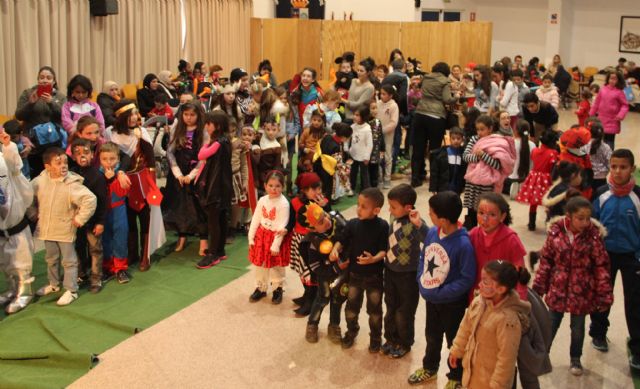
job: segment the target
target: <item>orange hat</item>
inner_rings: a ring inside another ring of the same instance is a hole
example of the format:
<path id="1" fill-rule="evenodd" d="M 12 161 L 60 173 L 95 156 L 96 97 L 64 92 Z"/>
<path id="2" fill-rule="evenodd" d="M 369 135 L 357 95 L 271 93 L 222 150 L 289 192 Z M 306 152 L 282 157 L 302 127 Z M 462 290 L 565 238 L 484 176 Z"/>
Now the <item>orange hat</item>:
<path id="1" fill-rule="evenodd" d="M 299 174 L 296 180 L 296 186 L 300 189 L 305 189 L 310 187 L 320 182 L 320 180 L 319 176 L 315 173 L 301 173 L 303 174 Z"/>
<path id="2" fill-rule="evenodd" d="M 324 215 L 324 210 L 317 204 L 313 202 L 303 206 L 299 215 L 298 220 L 301 226 L 307 228 L 316 226 Z"/>

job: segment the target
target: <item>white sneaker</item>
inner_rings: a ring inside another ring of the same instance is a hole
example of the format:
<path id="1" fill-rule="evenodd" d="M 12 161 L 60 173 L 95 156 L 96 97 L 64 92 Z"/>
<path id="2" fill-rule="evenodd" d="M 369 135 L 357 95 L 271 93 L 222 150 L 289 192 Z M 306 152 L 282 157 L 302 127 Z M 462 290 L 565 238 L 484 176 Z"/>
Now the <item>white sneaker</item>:
<path id="1" fill-rule="evenodd" d="M 58 299 L 57 304 L 59 306 L 65 306 L 71 303 L 76 299 L 78 298 L 78 294 L 68 290 Z"/>
<path id="2" fill-rule="evenodd" d="M 40 288 L 36 293 L 39 296 L 43 296 L 51 294 L 60 291 L 60 287 L 58 286 L 54 286 L 50 284 Z"/>

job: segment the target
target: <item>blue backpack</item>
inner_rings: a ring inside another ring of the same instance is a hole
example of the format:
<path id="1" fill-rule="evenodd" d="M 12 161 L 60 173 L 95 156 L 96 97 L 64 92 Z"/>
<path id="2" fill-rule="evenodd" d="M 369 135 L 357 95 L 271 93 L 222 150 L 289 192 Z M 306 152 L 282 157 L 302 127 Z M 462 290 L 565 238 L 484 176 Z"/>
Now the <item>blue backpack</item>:
<path id="1" fill-rule="evenodd" d="M 48 122 L 39 124 L 33 127 L 30 132 L 29 137 L 35 147 L 36 153 L 37 154 L 44 152 L 47 148 L 56 147 L 66 148 L 67 138 L 66 132 L 57 125 L 52 122 Z"/>

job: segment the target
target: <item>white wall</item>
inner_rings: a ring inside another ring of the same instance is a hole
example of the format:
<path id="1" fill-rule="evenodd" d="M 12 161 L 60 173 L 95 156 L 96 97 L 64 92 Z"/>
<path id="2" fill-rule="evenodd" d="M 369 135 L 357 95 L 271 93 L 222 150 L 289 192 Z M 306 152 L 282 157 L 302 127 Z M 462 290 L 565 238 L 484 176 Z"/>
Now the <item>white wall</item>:
<path id="1" fill-rule="evenodd" d="M 266 19 L 275 17 L 275 4 L 274 0 L 253 0 L 253 17 Z M 279 0 L 282 1 L 288 1 L 286 0 Z"/>
<path id="2" fill-rule="evenodd" d="M 640 65 L 640 55 L 627 53 L 618 52 L 618 45 L 620 29 L 620 16 L 640 16 L 640 0 L 608 0 L 606 8 L 602 6 L 603 0 L 580 0 L 574 2 L 574 18 L 570 56 L 571 63 L 581 66 L 595 66 L 600 68 L 617 64 L 618 57 L 624 57 Z"/>
<path id="3" fill-rule="evenodd" d="M 494 61 L 506 56 L 512 57 L 518 54 L 522 55 L 525 62 L 533 56 L 544 57 L 546 43 L 547 1 L 530 1 L 520 2 L 504 0 L 486 0 L 477 2 L 477 20 L 493 22 L 492 52 L 491 56 Z"/>

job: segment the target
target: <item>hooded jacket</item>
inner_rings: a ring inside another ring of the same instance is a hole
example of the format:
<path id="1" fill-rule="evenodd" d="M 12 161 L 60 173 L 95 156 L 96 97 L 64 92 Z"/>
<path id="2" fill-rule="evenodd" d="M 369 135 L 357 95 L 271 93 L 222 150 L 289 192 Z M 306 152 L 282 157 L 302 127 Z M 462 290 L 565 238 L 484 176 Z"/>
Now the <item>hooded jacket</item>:
<path id="1" fill-rule="evenodd" d="M 451 104 L 455 103 L 457 99 L 452 94 L 450 86 L 450 80 L 441 73 L 431 73 L 425 75 L 421 85 L 422 97 L 418 103 L 416 110 L 417 113 L 425 115 L 437 117 L 442 119 L 446 118 L 446 112 L 444 104 Z"/>
<path id="2" fill-rule="evenodd" d="M 620 133 L 621 128 L 620 126 L 621 122 L 625 117 L 629 109 L 629 106 L 623 91 L 615 87 L 606 85 L 600 89 L 600 90 L 596 96 L 594 103 L 591 108 L 589 115 L 594 116 L 597 114 L 603 125 L 605 134 L 616 134 Z"/>
<path id="3" fill-rule="evenodd" d="M 48 171 L 45 170 L 31 182 L 35 196 L 34 205 L 38 211 L 38 220 L 35 237 L 45 241 L 66 242 L 70 243 L 75 241 L 77 227 L 73 224 L 73 220 L 81 226 L 85 224 L 95 212 L 97 203 L 96 197 L 88 188 L 83 185 L 83 177 L 70 171 L 66 176 L 54 179 L 50 178 Z"/>
<path id="4" fill-rule="evenodd" d="M 594 210 L 593 217 L 599 220 L 610 233 L 604 239 L 607 251 L 615 253 L 628 253 L 633 252 L 637 260 L 640 260 L 640 187 L 636 185 L 630 193 L 626 196 L 621 197 L 614 195 L 609 186 L 607 185 L 598 189 L 594 198 L 593 206 Z"/>
<path id="5" fill-rule="evenodd" d="M 473 247 L 470 241 L 466 229 L 462 228 L 440 239 L 438 227 L 433 227 L 428 231 L 425 244 L 418 263 L 417 276 L 420 292 L 423 298 L 431 303 L 438 304 L 443 304 L 458 301 L 467 294 L 473 285 L 476 272 L 476 261 Z"/>
<path id="6" fill-rule="evenodd" d="M 606 234 L 606 230 L 596 219 L 591 219 L 591 224 L 581 233 L 576 235 L 569 230 L 569 218 L 562 216 L 551 220 L 548 226 L 548 235 L 540 255 L 540 265 L 532 288 L 539 294 L 545 296 L 545 301 L 551 311 L 566 312 L 577 315 L 584 315 L 599 311 L 603 311 L 610 307 L 613 301 L 609 256 L 605 250 L 603 238 Z"/>
<path id="7" fill-rule="evenodd" d="M 463 375 L 462 380 L 462 386 L 471 389 L 483 388 L 500 389 L 508 389 L 512 387 L 516 362 L 522 333 L 527 331 L 529 327 L 529 319 L 530 303 L 521 300 L 516 292 L 512 290 L 501 302 L 496 305 L 480 296 L 475 298 L 465 314 L 453 343 L 450 353 L 457 358 L 462 358 Z"/>
<path id="8" fill-rule="evenodd" d="M 492 234 L 493 238 L 490 245 L 487 245 L 486 239 L 486 235 L 480 227 L 473 228 L 469 234 L 471 242 L 475 251 L 477 267 L 476 278 L 474 286 L 474 290 L 478 288 L 480 280 L 482 268 L 488 263 L 493 260 L 505 260 L 517 267 L 524 267 L 524 258 L 526 251 L 516 232 L 502 223 Z M 516 288 L 521 298 L 526 301 L 527 295 L 527 287 L 519 284 Z"/>

